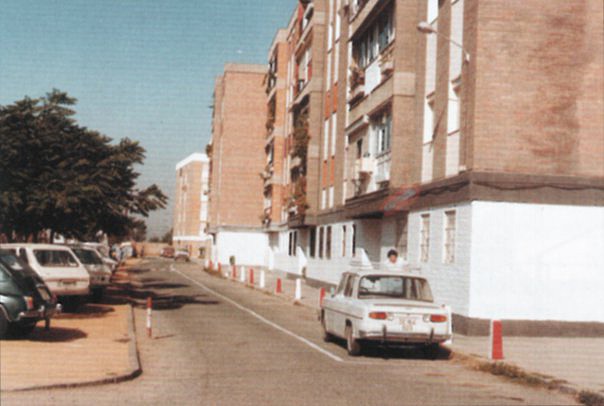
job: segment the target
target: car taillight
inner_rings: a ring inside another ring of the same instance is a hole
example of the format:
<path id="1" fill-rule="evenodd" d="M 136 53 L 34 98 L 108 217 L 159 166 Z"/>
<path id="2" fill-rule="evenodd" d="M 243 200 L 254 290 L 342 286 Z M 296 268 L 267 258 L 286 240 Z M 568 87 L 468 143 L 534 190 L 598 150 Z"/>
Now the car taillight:
<path id="1" fill-rule="evenodd" d="M 442 322 L 446 322 L 447 320 L 447 316 L 445 315 L 432 314 L 430 317 L 430 321 L 433 322 L 437 323 Z"/>
<path id="2" fill-rule="evenodd" d="M 32 297 L 28 296 L 24 296 L 24 299 L 26 304 L 27 310 L 32 310 L 34 307 L 34 302 Z"/>
<path id="3" fill-rule="evenodd" d="M 374 319 L 380 320 L 384 320 L 387 319 L 387 313 L 385 312 L 370 312 L 369 314 L 369 318 Z"/>

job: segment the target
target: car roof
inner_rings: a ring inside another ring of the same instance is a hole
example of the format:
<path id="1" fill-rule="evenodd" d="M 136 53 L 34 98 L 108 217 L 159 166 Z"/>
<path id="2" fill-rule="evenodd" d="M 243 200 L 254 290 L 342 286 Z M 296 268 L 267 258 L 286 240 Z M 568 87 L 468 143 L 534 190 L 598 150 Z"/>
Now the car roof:
<path id="1" fill-rule="evenodd" d="M 8 244 L 0 244 L 0 248 L 8 249 L 13 248 L 23 248 L 40 249 L 53 250 L 57 249 L 62 250 L 70 250 L 68 246 L 57 244 L 51 244 L 29 243 L 10 243 Z"/>

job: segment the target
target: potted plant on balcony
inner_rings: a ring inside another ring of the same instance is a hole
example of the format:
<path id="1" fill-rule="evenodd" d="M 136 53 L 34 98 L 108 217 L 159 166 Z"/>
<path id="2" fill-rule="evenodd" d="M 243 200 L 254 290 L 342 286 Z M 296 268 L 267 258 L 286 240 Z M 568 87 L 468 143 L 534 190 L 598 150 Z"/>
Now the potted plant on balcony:
<path id="1" fill-rule="evenodd" d="M 390 75 L 393 72 L 394 68 L 394 63 L 393 58 L 392 51 L 388 51 L 381 56 L 379 64 L 380 64 L 381 73 L 383 77 Z"/>
<path id="2" fill-rule="evenodd" d="M 350 67 L 350 87 L 352 91 L 359 86 L 364 85 L 365 79 L 365 74 L 364 70 L 360 68 L 355 60 L 353 60 Z"/>
<path id="3" fill-rule="evenodd" d="M 272 132 L 274 128 L 275 117 L 271 115 L 268 116 L 268 117 L 265 125 L 268 133 Z"/>
<path id="4" fill-rule="evenodd" d="M 295 208 L 298 215 L 303 216 L 308 207 L 306 193 L 306 169 L 308 146 L 310 138 L 308 128 L 308 111 L 304 110 L 297 116 L 294 124 L 293 141 L 290 153 L 292 159 L 297 159 L 300 163 L 297 167 L 292 169 L 296 171 L 297 175 L 293 181 L 291 198 L 288 202 L 288 208 Z"/>

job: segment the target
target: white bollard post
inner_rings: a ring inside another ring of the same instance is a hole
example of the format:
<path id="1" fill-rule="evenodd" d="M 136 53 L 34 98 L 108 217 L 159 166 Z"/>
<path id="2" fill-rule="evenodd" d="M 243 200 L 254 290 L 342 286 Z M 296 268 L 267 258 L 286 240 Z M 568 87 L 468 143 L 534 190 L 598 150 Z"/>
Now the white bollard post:
<path id="1" fill-rule="evenodd" d="M 240 269 L 240 282 L 245 283 L 246 279 L 246 275 L 244 266 L 241 266 Z"/>
<path id="2" fill-rule="evenodd" d="M 265 271 L 263 270 L 261 270 L 260 275 L 260 289 L 264 289 L 265 287 Z"/>
<path id="3" fill-rule="evenodd" d="M 302 296 L 302 287 L 301 282 L 303 281 L 299 278 L 296 279 L 295 294 L 295 300 L 297 301 L 301 300 Z"/>

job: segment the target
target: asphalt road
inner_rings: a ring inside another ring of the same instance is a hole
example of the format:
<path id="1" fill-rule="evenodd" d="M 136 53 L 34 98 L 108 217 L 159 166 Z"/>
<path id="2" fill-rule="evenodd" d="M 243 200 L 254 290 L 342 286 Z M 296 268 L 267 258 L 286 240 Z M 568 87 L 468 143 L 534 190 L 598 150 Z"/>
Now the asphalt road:
<path id="1" fill-rule="evenodd" d="M 323 405 L 517 405 L 574 404 L 573 399 L 554 392 L 522 385 L 484 373 L 471 370 L 459 363 L 446 359 L 446 352 L 437 361 L 425 360 L 420 351 L 376 350 L 357 358 L 348 357 L 342 343 L 322 343 L 321 330 L 314 311 L 245 287 L 240 284 L 208 275 L 192 264 L 179 264 L 173 267 L 170 261 L 152 260 L 133 273 L 133 286 L 127 295 L 136 305 L 136 324 L 143 374 L 135 380 L 118 384 L 92 387 L 2 394 L 1 405 L 31 404 L 160 405 L 246 405 Z M 154 296 L 153 338 L 146 338 L 144 300 L 149 295 Z"/>

